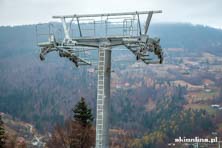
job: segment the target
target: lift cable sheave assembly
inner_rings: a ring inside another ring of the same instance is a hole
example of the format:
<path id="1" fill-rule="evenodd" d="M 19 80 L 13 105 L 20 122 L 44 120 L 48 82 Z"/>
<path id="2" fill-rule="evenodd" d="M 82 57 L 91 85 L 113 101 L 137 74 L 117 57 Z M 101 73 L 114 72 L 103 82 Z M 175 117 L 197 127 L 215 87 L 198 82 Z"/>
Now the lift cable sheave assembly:
<path id="1" fill-rule="evenodd" d="M 156 13 L 162 13 L 162 11 L 145 11 L 135 12 L 117 13 L 95 14 L 75 15 L 53 16 L 54 19 L 61 19 L 63 31 L 64 38 L 60 40 L 53 34 L 49 34 L 47 42 L 37 43 L 40 48 L 40 59 L 44 60 L 46 54 L 53 51 L 57 51 L 60 57 L 65 57 L 74 63 L 76 67 L 83 65 L 92 65 L 93 63 L 87 58 L 80 56 L 83 53 L 93 50 L 98 50 L 98 62 L 97 98 L 97 105 L 96 128 L 96 148 L 105 148 L 109 147 L 109 121 L 110 99 L 110 86 L 111 64 L 111 55 L 112 47 L 117 46 L 124 46 L 128 49 L 135 55 L 137 60 L 141 60 L 146 64 L 161 64 L 163 61 L 163 52 L 161 47 L 159 38 L 151 38 L 147 35 L 152 15 Z M 145 24 L 141 22 L 140 17 L 146 15 L 146 19 Z M 150 57 L 151 54 L 157 58 Z"/>

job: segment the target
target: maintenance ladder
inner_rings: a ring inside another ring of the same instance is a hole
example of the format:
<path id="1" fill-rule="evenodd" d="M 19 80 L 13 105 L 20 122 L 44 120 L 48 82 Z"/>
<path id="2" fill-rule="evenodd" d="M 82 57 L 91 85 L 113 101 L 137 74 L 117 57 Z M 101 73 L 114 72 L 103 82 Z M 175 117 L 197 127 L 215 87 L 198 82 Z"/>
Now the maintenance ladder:
<path id="1" fill-rule="evenodd" d="M 101 145 L 104 143 L 101 141 L 105 140 L 103 138 L 104 119 L 103 121 L 104 115 L 104 96 L 104 87 L 105 69 L 105 52 L 103 48 L 100 48 L 99 51 L 99 55 L 98 72 L 98 76 L 97 93 L 97 111 L 96 128 L 96 148 L 102 148 L 105 146 Z"/>

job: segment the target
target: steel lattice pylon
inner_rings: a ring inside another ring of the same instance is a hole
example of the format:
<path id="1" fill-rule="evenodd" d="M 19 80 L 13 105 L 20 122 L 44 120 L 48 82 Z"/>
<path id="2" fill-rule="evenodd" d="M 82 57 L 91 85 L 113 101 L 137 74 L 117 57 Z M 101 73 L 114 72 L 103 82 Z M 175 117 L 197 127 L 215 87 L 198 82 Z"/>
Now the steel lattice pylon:
<path id="1" fill-rule="evenodd" d="M 92 65 L 92 62 L 80 55 L 88 51 L 98 49 L 98 66 L 97 97 L 97 105 L 96 128 L 96 148 L 105 148 L 109 147 L 109 132 L 110 88 L 111 62 L 111 55 L 112 47 L 115 46 L 123 45 L 135 55 L 137 60 L 141 60 L 147 64 L 153 64 L 162 63 L 163 59 L 163 53 L 159 43 L 160 43 L 160 39 L 156 38 L 151 38 L 147 35 L 150 22 L 153 14 L 156 13 L 160 13 L 163 11 L 143 11 L 139 12 L 116 13 L 98 14 L 75 15 L 55 16 L 52 18 L 60 19 L 62 23 L 64 34 L 63 40 L 57 40 L 56 36 L 49 31 L 49 37 L 48 42 L 42 42 L 37 45 L 41 47 L 40 54 L 40 59 L 44 60 L 46 54 L 53 51 L 57 51 L 60 57 L 65 57 L 74 63 L 77 67 L 81 65 Z M 141 26 L 140 15 L 147 15 L 146 21 L 143 29 Z M 158 60 L 154 60 L 150 57 L 150 53 L 156 56 Z M 75 36 L 70 36 L 73 30 L 78 32 L 74 32 Z M 69 23 L 66 22 L 69 18 Z"/>

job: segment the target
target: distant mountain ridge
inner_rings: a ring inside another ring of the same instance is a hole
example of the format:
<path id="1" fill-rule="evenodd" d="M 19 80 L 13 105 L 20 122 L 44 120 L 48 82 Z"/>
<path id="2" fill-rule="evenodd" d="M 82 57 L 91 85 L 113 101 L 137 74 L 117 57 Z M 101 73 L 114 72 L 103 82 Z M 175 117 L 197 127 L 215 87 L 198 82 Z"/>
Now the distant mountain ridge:
<path id="1" fill-rule="evenodd" d="M 184 24 L 152 24 L 150 28 L 150 35 L 153 36 L 157 36 L 161 38 L 161 42 L 162 46 L 167 48 L 172 47 L 182 48 L 194 50 L 199 50 L 203 49 L 206 50 L 209 46 L 209 48 L 222 49 L 222 30 L 209 27 L 200 25 Z"/>
<path id="2" fill-rule="evenodd" d="M 171 23 L 155 23 L 150 26 L 149 33 L 151 37 L 159 37 L 161 40 L 161 44 L 163 48 L 171 48 L 169 47 L 183 48 L 194 51 L 203 50 L 207 50 L 211 51 L 212 49 L 217 50 L 219 49 L 222 50 L 222 30 L 208 27 L 206 26 L 187 24 L 175 23 L 169 24 Z M 30 52 L 34 52 L 34 49 L 38 49 L 36 41 L 36 34 L 35 25 L 23 25 L 25 26 L 5 27 L 0 27 L 0 57 L 9 56 L 12 54 L 19 53 Z M 55 26 L 62 25 L 55 22 Z M 45 29 L 45 34 L 47 31 Z"/>

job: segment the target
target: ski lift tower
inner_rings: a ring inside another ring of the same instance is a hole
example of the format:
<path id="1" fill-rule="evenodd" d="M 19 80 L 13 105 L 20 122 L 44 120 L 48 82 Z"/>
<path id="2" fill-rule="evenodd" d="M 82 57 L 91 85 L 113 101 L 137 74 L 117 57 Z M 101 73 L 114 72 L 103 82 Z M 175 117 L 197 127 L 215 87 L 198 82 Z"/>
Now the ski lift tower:
<path id="1" fill-rule="evenodd" d="M 75 15 L 53 16 L 54 19 L 59 19 L 62 23 L 64 34 L 64 38 L 59 41 L 55 34 L 49 32 L 49 37 L 47 42 L 37 43 L 40 48 L 40 59 L 44 60 L 46 54 L 53 51 L 57 51 L 60 57 L 65 57 L 74 63 L 76 67 L 83 65 L 92 65 L 93 63 L 89 60 L 80 55 L 91 50 L 98 50 L 98 67 L 97 71 L 98 75 L 97 86 L 97 97 L 96 132 L 96 148 L 109 148 L 109 121 L 110 99 L 110 87 L 111 65 L 111 57 L 112 47 L 117 46 L 124 46 L 136 56 L 136 60 L 142 61 L 146 64 L 161 64 L 163 61 L 163 54 L 159 38 L 151 38 L 147 35 L 152 15 L 156 13 L 163 13 L 160 10 L 156 11 L 141 11 L 121 13 L 88 14 L 82 15 Z M 141 23 L 141 18 L 145 16 L 144 23 Z M 149 55 L 153 55 L 157 58 L 153 58 Z"/>

